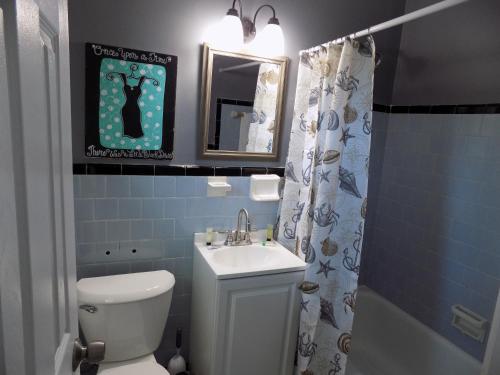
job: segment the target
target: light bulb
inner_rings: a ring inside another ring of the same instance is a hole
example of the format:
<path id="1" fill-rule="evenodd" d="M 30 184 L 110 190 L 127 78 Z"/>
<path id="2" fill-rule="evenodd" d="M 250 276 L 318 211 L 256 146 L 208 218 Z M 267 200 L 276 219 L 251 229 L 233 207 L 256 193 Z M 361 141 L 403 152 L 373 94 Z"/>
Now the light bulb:
<path id="1" fill-rule="evenodd" d="M 232 15 L 225 15 L 223 19 L 209 31 L 205 40 L 214 48 L 229 51 L 240 51 L 243 45 L 243 27 L 239 17 Z"/>
<path id="2" fill-rule="evenodd" d="M 279 24 L 269 23 L 264 28 L 261 32 L 257 34 L 255 38 L 252 42 L 250 47 L 251 51 L 258 55 L 269 57 L 280 56 L 284 56 L 284 38 L 282 30 Z"/>

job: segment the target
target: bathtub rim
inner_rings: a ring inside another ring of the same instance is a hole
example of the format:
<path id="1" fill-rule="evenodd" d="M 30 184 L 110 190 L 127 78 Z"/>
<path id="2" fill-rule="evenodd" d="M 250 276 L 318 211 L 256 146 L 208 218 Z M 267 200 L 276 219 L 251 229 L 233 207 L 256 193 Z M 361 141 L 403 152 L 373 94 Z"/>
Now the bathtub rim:
<path id="1" fill-rule="evenodd" d="M 427 335 L 437 342 L 438 344 L 448 348 L 464 359 L 472 367 L 477 370 L 476 375 L 494 375 L 487 373 L 482 373 L 482 363 L 477 359 L 434 330 L 411 315 L 372 289 L 365 285 L 360 285 L 358 288 L 356 300 L 362 295 L 365 295 L 369 298 L 373 298 L 385 308 L 389 309 L 391 313 L 396 314 L 407 320 L 410 324 L 420 330 L 426 335 Z M 352 340 L 355 340 L 355 336 L 353 332 Z M 356 312 L 354 315 L 354 322 L 356 318 Z"/>

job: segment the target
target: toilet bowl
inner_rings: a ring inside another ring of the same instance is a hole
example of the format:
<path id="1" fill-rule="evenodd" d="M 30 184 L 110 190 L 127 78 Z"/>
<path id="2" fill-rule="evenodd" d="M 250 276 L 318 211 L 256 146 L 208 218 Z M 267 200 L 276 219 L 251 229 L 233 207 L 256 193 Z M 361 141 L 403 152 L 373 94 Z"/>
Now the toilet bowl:
<path id="1" fill-rule="evenodd" d="M 138 374 L 159 375 L 168 375 L 167 370 L 157 363 L 153 353 L 159 347 L 170 307 L 175 279 L 173 275 L 166 271 L 147 272 L 81 279 L 77 283 L 77 294 L 79 310 L 79 320 L 86 342 L 101 341 L 105 342 L 105 354 L 104 359 L 99 365 L 98 375 L 134 375 Z"/>

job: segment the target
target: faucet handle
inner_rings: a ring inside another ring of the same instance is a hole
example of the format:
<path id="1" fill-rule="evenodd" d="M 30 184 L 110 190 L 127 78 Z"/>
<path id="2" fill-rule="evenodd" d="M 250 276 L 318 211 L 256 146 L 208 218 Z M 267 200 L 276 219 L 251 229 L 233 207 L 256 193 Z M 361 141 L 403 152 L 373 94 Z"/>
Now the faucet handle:
<path id="1" fill-rule="evenodd" d="M 244 237 L 244 241 L 246 244 L 250 244 L 252 243 L 250 235 L 250 232 L 245 232 Z"/>
<path id="2" fill-rule="evenodd" d="M 224 245 L 229 246 L 233 245 L 234 239 L 233 233 L 232 230 L 228 230 L 226 240 L 225 239 Z"/>

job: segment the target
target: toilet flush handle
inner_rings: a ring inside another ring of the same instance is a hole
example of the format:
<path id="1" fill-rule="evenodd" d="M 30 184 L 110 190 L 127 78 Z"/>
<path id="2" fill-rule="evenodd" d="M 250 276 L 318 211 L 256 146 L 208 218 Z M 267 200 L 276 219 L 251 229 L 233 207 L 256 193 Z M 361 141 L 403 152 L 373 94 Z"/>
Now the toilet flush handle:
<path id="1" fill-rule="evenodd" d="M 77 338 L 74 342 L 72 362 L 72 368 L 74 372 L 82 362 L 87 362 L 93 364 L 99 363 L 104 359 L 105 351 L 105 343 L 101 341 L 95 341 L 90 343 L 86 346 L 83 346 L 80 340 Z"/>
<path id="2" fill-rule="evenodd" d="M 84 310 L 90 313 L 94 313 L 98 310 L 96 306 L 87 304 L 82 304 L 84 305 L 80 305 L 79 308 Z"/>

